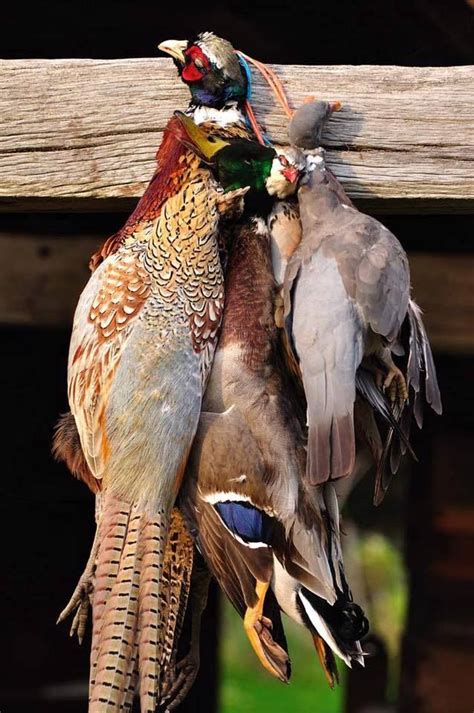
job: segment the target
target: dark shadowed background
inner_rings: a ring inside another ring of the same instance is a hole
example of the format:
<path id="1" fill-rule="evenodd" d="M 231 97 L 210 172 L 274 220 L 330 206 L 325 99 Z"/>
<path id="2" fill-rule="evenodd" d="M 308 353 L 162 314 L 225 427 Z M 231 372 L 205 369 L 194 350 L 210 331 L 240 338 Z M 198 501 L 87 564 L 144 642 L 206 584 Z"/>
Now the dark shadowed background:
<path id="1" fill-rule="evenodd" d="M 256 671 L 258 663 L 242 640 L 236 619 L 226 609 L 221 637 L 224 657 L 219 677 L 217 641 L 220 602 L 213 591 L 204 633 L 203 674 L 183 711 L 223 711 L 227 713 L 317 710 L 321 713 L 381 713 L 398 708 L 405 713 L 467 713 L 474 708 L 474 695 L 466 671 L 474 670 L 472 604 L 474 600 L 472 451 L 474 427 L 474 373 L 470 350 L 462 346 L 456 350 L 440 348 L 436 356 L 445 408 L 443 419 L 428 418 L 426 428 L 414 441 L 421 464 L 409 465 L 380 509 L 370 507 L 370 478 L 352 493 L 346 515 L 351 566 L 362 574 L 362 586 L 376 621 L 372 650 L 378 652 L 364 673 L 356 672 L 346 680 L 344 690 L 329 698 L 311 653 L 293 656 L 304 671 L 287 690 Z M 93 498 L 50 458 L 52 429 L 59 413 L 66 410 L 66 361 L 70 329 L 23 327 L 13 321 L 2 326 L 1 366 L 4 431 L 1 518 L 3 528 L 3 594 L 1 607 L 4 662 L 1 668 L 0 710 L 4 713 L 55 711 L 86 711 L 88 640 L 81 650 L 54 621 L 73 589 L 87 558 L 93 534 Z M 50 0 L 27 7 L 13 3 L 1 14 L 0 53 L 3 58 L 111 58 L 157 56 L 156 43 L 167 38 L 189 38 L 207 28 L 231 40 L 236 47 L 264 61 L 277 63 L 440 65 L 474 64 L 474 11 L 467 0 L 291 2 L 287 0 L 256 0 L 248 2 L 165 3 L 124 0 L 86 2 Z M 473 259 L 473 217 L 461 216 L 383 216 L 383 221 L 396 233 L 409 253 Z M 0 215 L 1 235 L 97 236 L 98 242 L 114 232 L 125 219 L 121 214 L 80 215 Z M 472 307 L 473 281 L 469 290 L 454 279 L 452 285 Z M 37 243 L 46 271 L 52 250 Z M 392 619 L 404 630 L 401 649 L 398 625 L 391 628 Z M 402 669 L 400 695 L 398 669 L 401 653 Z M 300 647 L 299 635 L 294 633 L 293 646 Z M 216 707 L 220 679 L 221 703 Z"/>

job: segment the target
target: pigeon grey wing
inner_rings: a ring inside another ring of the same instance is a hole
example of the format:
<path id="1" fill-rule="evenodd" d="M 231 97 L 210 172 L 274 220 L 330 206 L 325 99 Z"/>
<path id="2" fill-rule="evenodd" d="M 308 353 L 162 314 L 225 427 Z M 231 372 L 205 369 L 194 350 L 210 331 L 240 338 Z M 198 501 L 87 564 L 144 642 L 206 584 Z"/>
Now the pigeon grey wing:
<path id="1" fill-rule="evenodd" d="M 366 320 L 374 332 L 386 338 L 389 343 L 396 340 L 407 313 L 410 288 L 410 279 L 408 262 L 406 254 L 398 240 L 380 222 L 368 216 L 359 213 L 360 219 L 351 229 L 355 229 L 354 239 L 362 247 L 357 264 L 349 267 L 354 268 L 356 300 L 363 313 Z"/>
<path id="2" fill-rule="evenodd" d="M 420 307 L 410 298 L 408 308 L 408 319 L 410 331 L 409 342 L 409 352 L 407 370 L 407 385 L 414 393 L 414 400 L 413 409 L 417 424 L 421 429 L 422 423 L 422 408 L 423 394 L 426 401 L 437 414 L 442 414 L 442 406 L 441 399 L 434 362 L 428 337 L 422 320 Z"/>
<path id="3" fill-rule="evenodd" d="M 332 171 L 326 166 L 326 174 L 328 182 L 330 188 L 337 197 L 341 204 L 348 206 L 356 210 L 354 204 L 347 194 L 343 187 L 341 183 L 336 177 Z"/>
<path id="4" fill-rule="evenodd" d="M 293 287 L 291 305 L 292 339 L 300 362 L 303 384 L 307 402 L 308 448 L 306 473 L 309 484 L 317 484 L 349 474 L 354 464 L 355 446 L 353 411 L 355 396 L 355 375 L 363 355 L 364 327 L 360 319 L 356 304 L 347 293 L 335 258 L 324 255 L 321 250 L 317 250 L 301 264 Z M 292 276 L 292 264 L 289 268 L 289 284 Z"/>

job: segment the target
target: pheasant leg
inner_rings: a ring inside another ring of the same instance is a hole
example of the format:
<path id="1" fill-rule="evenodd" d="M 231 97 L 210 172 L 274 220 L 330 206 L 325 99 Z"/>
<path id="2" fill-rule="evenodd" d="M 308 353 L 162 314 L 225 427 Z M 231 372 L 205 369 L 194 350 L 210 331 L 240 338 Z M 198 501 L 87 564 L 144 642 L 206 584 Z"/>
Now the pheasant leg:
<path id="1" fill-rule="evenodd" d="M 84 571 L 67 605 L 60 614 L 56 623 L 58 624 L 62 622 L 75 611 L 74 617 L 71 625 L 70 636 L 76 635 L 80 644 L 82 644 L 86 627 L 93 588 L 96 558 L 99 545 L 98 528 L 97 528 L 90 555 Z"/>

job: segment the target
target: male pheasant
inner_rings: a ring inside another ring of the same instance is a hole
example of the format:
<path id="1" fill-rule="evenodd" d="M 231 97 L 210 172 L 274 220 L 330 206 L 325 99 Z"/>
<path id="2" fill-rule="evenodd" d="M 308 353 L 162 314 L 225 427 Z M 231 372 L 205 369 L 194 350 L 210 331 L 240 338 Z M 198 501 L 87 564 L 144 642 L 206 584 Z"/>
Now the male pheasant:
<path id="1" fill-rule="evenodd" d="M 94 270 L 76 309 L 68 363 L 68 388 L 69 402 L 85 460 L 78 471 L 97 494 L 97 530 L 89 562 L 73 596 L 60 618 L 77 609 L 73 627 L 82 636 L 89 594 L 93 605 L 93 634 L 90 681 L 90 711 L 129 710 L 138 679 L 143 712 L 155 710 L 160 693 L 160 683 L 188 587 L 192 561 L 192 546 L 178 513 L 171 515 L 199 418 L 202 397 L 213 356 L 223 307 L 224 291 L 218 244 L 218 230 L 221 217 L 241 211 L 244 190 L 226 194 L 189 151 L 176 139 L 177 128 L 171 120 L 158 153 L 158 169 L 140 203 L 120 233 L 112 237 L 90 263 Z M 56 436 L 56 447 L 70 462 L 78 452 L 68 448 L 68 417 Z M 176 559 L 180 562 L 179 573 L 172 572 Z M 169 555 L 163 570 L 166 546 Z"/>

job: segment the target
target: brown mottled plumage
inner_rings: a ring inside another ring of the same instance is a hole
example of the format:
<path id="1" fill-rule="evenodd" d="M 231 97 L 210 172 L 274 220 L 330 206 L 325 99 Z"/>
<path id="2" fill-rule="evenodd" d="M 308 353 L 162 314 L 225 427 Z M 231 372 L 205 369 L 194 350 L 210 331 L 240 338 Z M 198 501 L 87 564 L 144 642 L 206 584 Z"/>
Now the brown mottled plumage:
<path id="1" fill-rule="evenodd" d="M 183 142 L 179 126 L 171 118 L 157 156 L 157 170 L 138 205 L 126 223 L 91 259 L 92 278 L 86 290 L 91 297 L 75 327 L 71 349 L 69 388 L 71 408 L 85 458 L 80 464 L 76 444 L 65 426 L 58 431 L 56 447 L 75 471 L 95 491 L 102 490 L 97 499 L 98 528 L 89 561 L 71 600 L 60 618 L 76 610 L 72 629 L 82 638 L 89 600 L 93 602 L 94 639 L 91 664 L 91 705 L 101 709 L 130 708 L 135 686 L 140 685 L 143 710 L 153 709 L 160 693 L 182 679 L 183 667 L 175 680 L 175 640 L 179 630 L 188 593 L 192 554 L 186 529 L 173 510 L 169 524 L 169 510 L 178 490 L 197 421 L 200 400 L 212 358 L 223 305 L 222 274 L 219 258 L 223 244 L 217 222 L 239 218 L 244 191 L 224 195 Z M 249 135 L 242 115 L 235 106 L 208 114 L 196 101 L 191 113 L 200 112 L 198 120 L 221 137 Z M 104 551 L 104 542 L 119 543 L 134 574 L 128 579 L 120 575 L 125 561 L 114 562 Z M 246 80 L 234 55 L 232 77 L 244 86 Z M 119 616 L 112 610 L 118 597 L 126 597 L 127 604 Z M 208 35 L 201 37 L 215 48 L 232 46 Z M 131 640 L 125 628 L 136 614 L 139 621 Z M 169 526 L 178 539 L 163 552 Z M 139 609 L 132 595 L 140 571 Z M 161 477 L 160 472 L 165 467 L 175 478 Z M 108 595 L 102 601 L 93 584 Z M 182 697 L 173 690 L 174 700 Z M 151 606 L 142 604 L 146 596 Z"/>
<path id="2" fill-rule="evenodd" d="M 326 637 L 320 648 L 333 681 L 331 646 L 349 662 L 352 657 L 360 661 L 360 647 L 355 636 L 349 647 L 341 641 L 314 608 L 314 602 L 324 601 L 331 612 L 352 601 L 343 576 L 337 519 L 337 505 L 328 490 L 306 491 L 303 478 L 306 460 L 304 429 L 298 417 L 299 407 L 279 355 L 279 335 L 274 319 L 275 284 L 271 270 L 269 234 L 262 219 L 254 219 L 235 232 L 226 279 L 226 300 L 221 335 L 203 405 L 203 410 L 189 462 L 180 502 L 200 548 L 218 581 L 244 620 L 245 629 L 262 664 L 283 682 L 289 678 L 289 662 L 278 607 L 309 628 L 317 639 Z M 234 529 L 223 508 L 233 508 L 239 517 L 263 522 L 260 535 L 252 543 Z"/>
<path id="3" fill-rule="evenodd" d="M 181 480 L 199 415 L 201 398 L 211 363 L 223 306 L 223 283 L 217 237 L 220 218 L 242 209 L 243 191 L 224 194 L 206 170 L 199 169 L 194 157 L 182 153 L 186 181 L 169 181 L 166 172 L 161 178 L 177 190 L 156 206 L 150 198 L 149 210 L 106 249 L 78 303 L 71 342 L 68 379 L 70 404 L 87 467 L 77 458 L 77 446 L 65 421 L 59 429 L 56 446 L 93 490 L 99 491 L 97 532 L 88 566 L 61 618 L 76 609 L 73 627 L 82 636 L 89 596 L 93 604 L 93 641 L 91 654 L 90 711 L 129 709 L 138 680 L 143 711 L 155 711 L 161 683 L 182 613 L 171 609 L 184 605 L 192 563 L 192 549 L 183 525 L 176 525 L 179 538 L 174 551 L 171 537 L 168 561 L 165 554 L 170 526 L 178 520 L 170 514 Z M 159 194 L 160 178 L 153 178 L 153 190 Z M 164 143 L 170 149 L 171 138 Z"/>
<path id="4" fill-rule="evenodd" d="M 56 426 L 53 442 L 52 452 L 56 460 L 64 462 L 73 476 L 84 482 L 95 495 L 100 491 L 100 481 L 93 476 L 88 465 L 83 452 L 75 420 L 70 411 L 61 416 Z"/>

